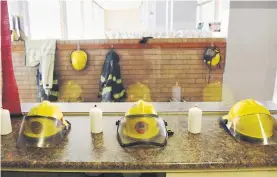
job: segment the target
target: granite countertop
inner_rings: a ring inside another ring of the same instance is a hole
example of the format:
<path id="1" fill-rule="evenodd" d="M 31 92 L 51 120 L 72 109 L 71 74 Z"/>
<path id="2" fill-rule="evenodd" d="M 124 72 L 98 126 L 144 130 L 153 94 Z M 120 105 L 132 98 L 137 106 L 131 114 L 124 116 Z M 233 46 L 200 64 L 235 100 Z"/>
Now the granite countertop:
<path id="1" fill-rule="evenodd" d="M 218 125 L 218 115 L 204 115 L 202 133 L 197 135 L 190 134 L 187 130 L 187 120 L 185 115 L 183 116 L 164 116 L 163 118 L 167 121 L 169 126 L 175 133 L 168 141 L 168 145 L 163 148 L 147 148 L 138 147 L 124 148 L 120 147 L 116 139 L 116 127 L 115 122 L 121 117 L 104 117 L 104 134 L 90 135 L 89 118 L 85 116 L 81 117 L 65 117 L 72 123 L 72 129 L 69 135 L 58 147 L 49 149 L 39 149 L 33 148 L 26 150 L 16 148 L 16 137 L 21 123 L 21 119 L 12 119 L 13 133 L 2 137 L 1 150 L 1 160 L 2 170 L 21 169 L 63 169 L 63 171 L 77 170 L 82 171 L 94 170 L 105 171 L 112 170 L 133 171 L 155 171 L 160 170 L 165 172 L 173 170 L 182 170 L 191 169 L 196 170 L 203 169 L 250 168 L 277 167 L 277 145 L 271 146 L 252 145 L 247 143 L 238 143 Z"/>

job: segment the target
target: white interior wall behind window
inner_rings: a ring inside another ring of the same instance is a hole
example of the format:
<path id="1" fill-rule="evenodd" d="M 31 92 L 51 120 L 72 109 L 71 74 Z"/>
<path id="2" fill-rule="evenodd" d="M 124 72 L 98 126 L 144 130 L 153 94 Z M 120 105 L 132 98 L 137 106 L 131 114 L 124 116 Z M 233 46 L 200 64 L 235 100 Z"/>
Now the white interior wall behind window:
<path id="1" fill-rule="evenodd" d="M 28 1 L 8 1 L 8 7 L 10 22 L 11 29 L 13 28 L 12 19 L 12 15 L 15 15 L 20 16 L 20 22 L 21 28 L 27 36 L 30 36 L 30 26 L 29 21 L 30 23 L 29 14 L 29 6 Z"/>
<path id="2" fill-rule="evenodd" d="M 31 39 L 60 39 L 61 37 L 61 30 L 60 11 L 59 0 L 54 0 L 48 1 L 50 0 L 44 1 L 46 0 L 39 1 L 35 0 L 31 0 L 29 1 L 29 5 L 30 25 Z"/>
<path id="3" fill-rule="evenodd" d="M 103 9 L 99 7 L 96 3 L 93 3 L 93 17 L 91 33 L 90 31 L 87 32 L 91 34 L 93 39 L 98 39 L 105 38 L 105 14 Z"/>
<path id="4" fill-rule="evenodd" d="M 93 21 L 94 14 L 93 9 L 94 2 L 92 1 L 84 1 L 82 2 L 83 8 L 83 16 L 82 16 L 83 18 L 83 22 L 82 27 L 83 25 L 83 29 L 82 33 L 83 31 L 82 37 L 88 39 L 92 39 L 93 37 L 93 30 L 94 26 Z"/>
<path id="5" fill-rule="evenodd" d="M 105 37 L 104 20 L 104 10 L 97 5 L 92 1 L 62 1 L 66 5 L 61 5 L 61 0 L 39 0 L 41 1 L 33 0 L 29 0 L 27 1 L 15 1 L 9 2 L 10 15 L 19 15 L 23 17 L 24 31 L 30 39 L 82 39 L 103 38 Z"/>
<path id="6" fill-rule="evenodd" d="M 202 5 L 200 9 L 201 9 L 201 13 L 202 17 L 201 18 L 203 22 L 211 22 L 215 20 L 214 12 L 215 10 L 215 1 L 212 1 L 207 3 L 203 5 Z"/>
<path id="7" fill-rule="evenodd" d="M 77 39 L 82 38 L 83 34 L 83 30 L 82 21 L 81 16 L 82 18 L 81 11 L 81 3 L 78 1 L 66 1 L 66 8 L 67 26 L 68 38 L 71 39 Z"/>
<path id="8" fill-rule="evenodd" d="M 106 10 L 105 13 L 105 28 L 107 31 L 126 32 L 137 32 L 141 31 L 142 27 L 141 23 L 140 22 L 140 9 L 130 9 L 126 10 Z"/>
<path id="9" fill-rule="evenodd" d="M 66 7 L 67 29 L 68 35 L 67 39 L 91 39 L 104 38 L 104 10 L 92 1 L 66 1 Z"/>
<path id="10" fill-rule="evenodd" d="M 197 6 L 197 2 L 195 1 L 173 1 L 173 31 L 184 30 L 195 30 L 196 26 L 196 16 L 197 10 L 196 12 Z M 207 9 L 209 11 L 213 9 Z"/>

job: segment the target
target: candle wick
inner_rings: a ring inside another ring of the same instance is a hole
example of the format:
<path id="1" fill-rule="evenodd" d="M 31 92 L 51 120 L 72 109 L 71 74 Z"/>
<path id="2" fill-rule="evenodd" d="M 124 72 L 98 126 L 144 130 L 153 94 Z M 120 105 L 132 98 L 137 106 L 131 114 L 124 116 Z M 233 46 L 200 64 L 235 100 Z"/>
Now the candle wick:
<path id="1" fill-rule="evenodd" d="M 93 106 L 96 107 L 97 107 L 97 105 Z"/>

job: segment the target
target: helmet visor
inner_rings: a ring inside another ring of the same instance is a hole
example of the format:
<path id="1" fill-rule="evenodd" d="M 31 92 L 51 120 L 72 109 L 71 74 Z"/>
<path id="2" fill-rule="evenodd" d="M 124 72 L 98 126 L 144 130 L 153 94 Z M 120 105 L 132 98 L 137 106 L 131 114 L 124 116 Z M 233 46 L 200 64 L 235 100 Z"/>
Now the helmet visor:
<path id="1" fill-rule="evenodd" d="M 226 127 L 234 138 L 239 141 L 244 141 L 257 144 L 269 145 L 270 144 L 277 144 L 277 122 L 275 118 L 270 115 L 266 114 L 250 114 L 252 115 L 247 115 L 235 118 L 233 121 L 223 121 Z"/>
<path id="2" fill-rule="evenodd" d="M 50 117 L 38 116 L 25 116 L 23 119 L 19 133 L 19 135 L 17 141 L 17 146 L 20 147 L 53 147 L 60 143 L 63 140 L 70 130 L 71 126 L 69 122 L 68 123 L 67 121 L 68 125 L 64 125 L 60 120 Z"/>
<path id="3" fill-rule="evenodd" d="M 165 123 L 161 118 L 156 115 L 155 115 L 149 114 L 151 115 L 131 115 L 123 117 L 122 119 L 117 122 L 117 136 L 119 144 L 124 147 L 132 146 L 137 145 L 145 145 L 164 146 L 166 145 L 168 136 Z"/>

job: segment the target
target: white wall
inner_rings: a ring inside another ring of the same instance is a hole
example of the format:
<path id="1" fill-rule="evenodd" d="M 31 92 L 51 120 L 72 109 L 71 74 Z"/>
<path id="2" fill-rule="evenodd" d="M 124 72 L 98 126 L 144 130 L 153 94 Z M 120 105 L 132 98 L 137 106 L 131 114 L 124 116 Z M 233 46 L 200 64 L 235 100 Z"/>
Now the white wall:
<path id="1" fill-rule="evenodd" d="M 173 1 L 173 7 L 171 7 L 171 3 L 169 0 L 168 5 L 167 7 L 166 5 L 166 1 L 156 1 L 155 4 L 155 23 L 156 21 L 155 31 L 159 31 L 164 32 L 166 31 L 166 8 L 168 8 L 168 18 L 169 32 L 171 28 L 170 25 L 172 22 L 172 31 L 185 30 L 195 30 L 196 28 L 196 16 L 197 2 L 195 1 Z M 171 19 L 171 15 L 172 13 L 173 17 Z M 173 13 L 171 11 L 172 9 Z"/>
<path id="2" fill-rule="evenodd" d="M 27 36 L 30 36 L 30 31 L 29 24 L 30 26 L 29 10 L 28 12 L 29 5 L 27 1 L 8 1 L 8 7 L 9 15 L 17 15 L 21 17 L 21 26 L 23 31 L 25 32 Z M 12 24 L 10 21 L 10 25 L 12 25 Z M 10 20 L 11 21 L 11 17 Z M 25 18 L 22 18 L 23 17 Z"/>
<path id="3" fill-rule="evenodd" d="M 195 1 L 174 1 L 173 14 L 173 30 L 195 30 L 196 28 L 196 16 L 197 2 Z"/>
<path id="4" fill-rule="evenodd" d="M 240 99 L 251 98 L 262 101 L 263 100 L 272 100 L 275 82 L 277 63 L 277 16 L 277 2 L 273 2 L 273 4 L 265 4 L 269 2 L 243 1 L 245 2 L 231 1 L 230 8 L 230 14 L 227 44 L 226 65 L 223 80 L 224 86 L 223 91 L 227 89 L 231 89 L 235 101 Z M 226 100 L 228 96 L 223 92 L 223 100 Z"/>
<path id="5" fill-rule="evenodd" d="M 230 2 L 229 0 L 222 0 L 220 1 L 219 2 L 219 19 L 217 20 L 221 21 L 222 25 L 221 23 L 221 32 L 220 32 L 222 37 L 227 37 L 228 33 L 229 20 Z"/>
<path id="6" fill-rule="evenodd" d="M 142 26 L 140 22 L 140 17 L 141 19 L 140 13 L 140 9 L 138 8 L 139 9 L 121 10 L 105 10 L 105 28 L 106 32 L 108 30 L 123 32 L 132 32 L 141 31 Z"/>

